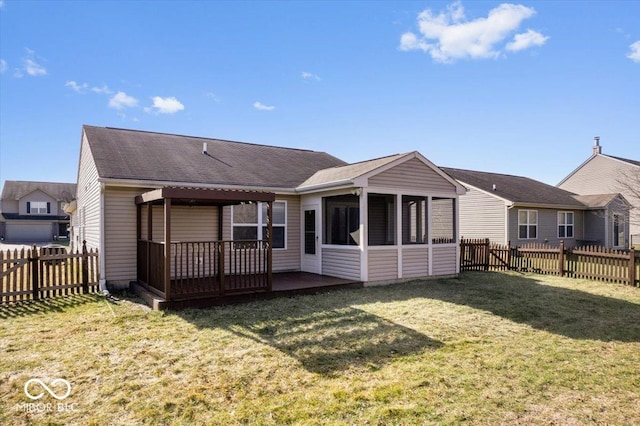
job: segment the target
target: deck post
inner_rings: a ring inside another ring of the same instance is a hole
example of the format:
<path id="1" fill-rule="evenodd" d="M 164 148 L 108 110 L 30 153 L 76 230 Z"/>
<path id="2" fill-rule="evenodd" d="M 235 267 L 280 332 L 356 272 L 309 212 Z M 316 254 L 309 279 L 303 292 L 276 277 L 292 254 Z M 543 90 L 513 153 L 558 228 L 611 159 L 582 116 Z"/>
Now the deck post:
<path id="1" fill-rule="evenodd" d="M 636 270 L 635 263 L 636 263 L 635 258 L 635 252 L 634 248 L 631 248 L 629 252 L 629 275 L 628 273 L 629 280 L 629 285 L 634 286 L 635 286 L 635 281 L 636 279 L 635 274 Z"/>
<path id="2" fill-rule="evenodd" d="M 565 249 L 564 242 L 562 239 L 560 242 L 558 257 L 558 272 L 560 277 L 564 276 L 565 270 L 564 265 Z"/>
<path id="3" fill-rule="evenodd" d="M 267 201 L 267 231 L 268 235 L 267 268 L 267 288 L 270 293 L 272 290 L 272 257 L 273 235 L 273 201 Z"/>
<path id="4" fill-rule="evenodd" d="M 147 262 L 146 263 L 146 269 L 147 285 L 160 284 L 158 283 L 151 283 L 151 245 L 150 243 L 153 239 L 153 225 L 152 204 L 148 202 L 147 207 L 147 230 L 146 255 Z"/>
<path id="5" fill-rule="evenodd" d="M 171 296 L 171 198 L 164 199 L 164 277 L 165 300 L 169 301 Z"/>

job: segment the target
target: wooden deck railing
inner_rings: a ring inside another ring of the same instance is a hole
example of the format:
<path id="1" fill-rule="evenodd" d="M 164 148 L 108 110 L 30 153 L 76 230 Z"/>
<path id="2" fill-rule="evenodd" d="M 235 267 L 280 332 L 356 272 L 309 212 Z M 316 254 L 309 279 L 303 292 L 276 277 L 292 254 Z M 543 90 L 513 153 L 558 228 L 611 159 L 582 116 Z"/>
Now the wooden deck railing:
<path id="1" fill-rule="evenodd" d="M 200 241 L 198 242 L 172 242 L 170 249 L 170 276 L 171 282 L 170 299 L 178 299 L 266 291 L 270 288 L 269 282 L 268 259 L 269 253 L 267 241 Z M 138 244 L 138 280 L 148 286 L 153 291 L 166 298 L 164 267 L 164 243 L 144 241 L 140 240 Z"/>

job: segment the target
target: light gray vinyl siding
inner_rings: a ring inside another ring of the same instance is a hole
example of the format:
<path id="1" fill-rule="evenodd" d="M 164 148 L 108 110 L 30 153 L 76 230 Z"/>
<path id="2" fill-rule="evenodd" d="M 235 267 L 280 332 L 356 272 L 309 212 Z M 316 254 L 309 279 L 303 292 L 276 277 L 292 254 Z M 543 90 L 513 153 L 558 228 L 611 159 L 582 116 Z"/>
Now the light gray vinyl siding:
<path id="1" fill-rule="evenodd" d="M 459 197 L 459 224 L 460 230 L 459 235 L 463 238 L 489 238 L 493 243 L 507 244 L 507 239 L 505 235 L 506 217 L 505 201 L 471 187 L 469 187 L 467 193 Z"/>
<path id="2" fill-rule="evenodd" d="M 87 243 L 87 248 L 99 249 L 100 245 L 100 184 L 98 181 L 98 172 L 85 135 L 83 134 L 81 149 L 77 188 L 77 209 L 74 213 L 76 226 L 74 229 L 74 247 L 80 248 L 83 238 Z"/>
<path id="3" fill-rule="evenodd" d="M 607 221 L 605 212 L 601 210 L 594 211 L 586 211 L 584 214 L 584 231 L 583 240 L 577 242 L 577 245 L 605 245 L 605 228 Z"/>
<path id="4" fill-rule="evenodd" d="M 18 213 L 19 211 L 19 204 L 17 200 L 3 200 L 1 206 L 0 211 L 6 213 Z"/>
<path id="5" fill-rule="evenodd" d="M 423 192 L 428 190 L 431 191 L 445 192 L 449 191 L 455 194 L 455 187 L 448 181 L 432 169 L 419 160 L 414 158 L 399 165 L 369 178 L 368 182 L 370 186 L 397 188 L 415 189 Z"/>
<path id="6" fill-rule="evenodd" d="M 172 206 L 171 211 L 171 238 L 172 242 L 218 241 L 218 208 L 206 206 Z M 153 206 L 152 228 L 152 236 L 154 241 L 160 242 L 164 241 L 164 206 Z M 142 225 L 141 232 L 143 240 L 147 238 L 147 206 L 142 206 Z"/>
<path id="7" fill-rule="evenodd" d="M 630 235 L 639 235 L 636 238 L 640 239 L 640 199 L 635 196 L 633 192 L 628 190 L 619 184 L 619 180 L 624 179 L 624 176 L 633 176 L 640 173 L 640 167 L 601 155 L 597 155 L 588 161 L 579 169 L 558 186 L 563 189 L 579 194 L 584 195 L 615 193 L 621 193 L 632 206 L 636 207 L 630 211 Z"/>
<path id="8" fill-rule="evenodd" d="M 325 275 L 338 277 L 347 279 L 360 280 L 360 251 L 358 250 L 333 247 L 322 247 L 322 274 Z"/>
<path id="9" fill-rule="evenodd" d="M 457 247 L 454 245 L 448 245 L 442 246 L 434 245 L 432 251 L 433 260 L 432 273 L 435 276 L 456 274 L 457 264 Z"/>
<path id="10" fill-rule="evenodd" d="M 139 189 L 117 188 L 107 187 L 104 196 L 105 206 L 104 210 L 105 218 L 105 242 L 104 246 L 105 264 L 105 270 L 102 277 L 108 281 L 130 282 L 137 278 L 136 264 L 137 260 L 136 223 L 136 211 L 135 196 L 145 191 Z"/>
<path id="11" fill-rule="evenodd" d="M 402 278 L 423 277 L 429 275 L 429 253 L 428 246 L 424 245 L 419 246 L 405 247 L 402 250 Z"/>
<path id="12" fill-rule="evenodd" d="M 393 280 L 398 278 L 398 251 L 396 247 L 389 249 L 369 249 L 368 254 L 368 281 L 374 281 Z"/>
<path id="13" fill-rule="evenodd" d="M 509 240 L 513 246 L 520 246 L 531 243 L 541 244 L 545 243 L 554 246 L 559 246 L 561 240 L 563 240 L 566 247 L 573 247 L 584 239 L 583 233 L 584 225 L 584 213 L 580 210 L 564 210 L 514 207 L 509 210 Z M 534 210 L 538 212 L 538 223 L 537 238 L 533 239 L 518 239 L 518 210 Z M 574 234 L 573 238 L 558 238 L 558 211 L 572 211 L 574 214 Z"/>

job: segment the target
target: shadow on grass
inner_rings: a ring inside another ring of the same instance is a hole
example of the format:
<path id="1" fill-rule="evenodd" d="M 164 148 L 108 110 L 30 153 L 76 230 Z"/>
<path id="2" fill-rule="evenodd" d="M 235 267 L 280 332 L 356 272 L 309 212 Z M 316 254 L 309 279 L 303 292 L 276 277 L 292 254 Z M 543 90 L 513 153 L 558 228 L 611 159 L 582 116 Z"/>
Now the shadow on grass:
<path id="1" fill-rule="evenodd" d="M 5 319 L 55 312 L 62 312 L 70 308 L 98 301 L 103 299 L 102 295 L 94 294 L 82 294 L 78 295 L 74 295 L 43 299 L 36 301 L 24 301 L 4 303 L 0 304 L 0 319 Z"/>
<path id="2" fill-rule="evenodd" d="M 491 272 L 469 272 L 462 274 L 459 280 L 440 280 L 426 285 L 424 295 L 426 297 L 484 310 L 515 322 L 529 325 L 533 328 L 572 338 L 605 341 L 640 342 L 640 304 L 578 290 L 549 285 L 531 275 L 520 275 Z M 620 284 L 609 284 L 616 287 Z"/>
<path id="3" fill-rule="evenodd" d="M 257 303 L 219 309 L 189 310 L 175 312 L 186 320 L 202 328 L 225 328 L 237 335 L 271 346 L 298 360 L 307 371 L 329 376 L 352 367 L 377 369 L 397 357 L 439 348 L 442 343 L 416 331 L 351 306 L 331 307 L 315 304 L 312 296 L 261 302 L 266 309 L 256 308 Z M 349 303 L 354 292 L 338 291 L 321 295 L 323 302 L 330 298 Z M 232 317 L 227 316 L 232 311 L 236 311 Z"/>

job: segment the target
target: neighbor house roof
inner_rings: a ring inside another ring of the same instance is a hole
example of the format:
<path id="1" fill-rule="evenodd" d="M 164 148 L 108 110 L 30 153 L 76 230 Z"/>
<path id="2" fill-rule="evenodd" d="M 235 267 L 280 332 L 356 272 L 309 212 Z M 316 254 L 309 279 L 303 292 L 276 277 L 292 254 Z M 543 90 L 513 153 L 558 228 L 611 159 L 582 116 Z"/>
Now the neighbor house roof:
<path id="1" fill-rule="evenodd" d="M 516 204 L 583 208 L 587 207 L 575 198 L 575 194 L 541 182 L 526 177 L 511 175 L 441 167 L 445 172 L 462 183 L 467 184 Z"/>
<path id="2" fill-rule="evenodd" d="M 621 194 L 617 193 L 607 194 L 585 195 L 576 195 L 573 197 L 582 203 L 591 208 L 604 208 L 615 199 L 618 198 L 626 202 L 627 202 Z"/>
<path id="3" fill-rule="evenodd" d="M 100 179 L 170 182 L 185 184 L 211 184 L 215 185 L 272 188 L 295 188 L 320 169 L 346 165 L 343 161 L 326 153 L 309 150 L 278 147 L 214 139 L 141 131 L 89 126 L 83 127 Z M 203 146 L 206 142 L 207 154 L 203 154 Z"/>
<path id="4" fill-rule="evenodd" d="M 37 190 L 44 192 L 57 201 L 70 201 L 75 198 L 76 188 L 76 183 L 70 183 L 46 182 L 24 181 L 15 181 L 7 180 L 4 185 L 1 197 L 2 200 L 19 200 L 25 196 Z"/>

